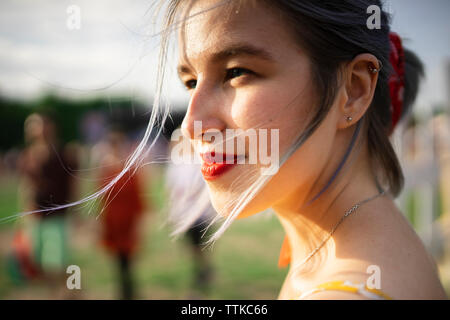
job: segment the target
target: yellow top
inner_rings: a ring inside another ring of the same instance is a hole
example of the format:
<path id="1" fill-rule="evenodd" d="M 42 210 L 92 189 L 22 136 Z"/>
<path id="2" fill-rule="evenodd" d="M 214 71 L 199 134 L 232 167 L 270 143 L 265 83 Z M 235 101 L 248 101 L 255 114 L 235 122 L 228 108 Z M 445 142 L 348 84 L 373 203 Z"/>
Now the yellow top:
<path id="1" fill-rule="evenodd" d="M 342 291 L 354 293 L 359 294 L 365 297 L 370 299 L 383 300 L 392 300 L 392 298 L 385 294 L 381 291 L 377 289 L 373 289 L 368 287 L 365 283 L 358 284 L 354 284 L 349 281 L 331 281 L 319 285 L 312 289 L 302 294 L 298 299 L 304 299 L 308 296 L 314 293 L 325 291 Z"/>

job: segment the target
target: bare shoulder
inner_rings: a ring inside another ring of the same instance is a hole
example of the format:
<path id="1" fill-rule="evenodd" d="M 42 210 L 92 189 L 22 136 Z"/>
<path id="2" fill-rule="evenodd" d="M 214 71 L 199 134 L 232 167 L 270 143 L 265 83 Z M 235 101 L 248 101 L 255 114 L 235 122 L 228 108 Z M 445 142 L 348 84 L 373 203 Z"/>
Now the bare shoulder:
<path id="1" fill-rule="evenodd" d="M 358 218 L 352 220 L 341 231 L 338 238 L 339 244 L 336 248 L 336 260 L 327 277 L 352 281 L 356 283 L 364 282 L 370 286 L 375 287 L 394 299 L 446 299 L 447 297 L 440 281 L 436 264 L 411 226 L 393 202 L 378 202 L 376 206 L 367 207 Z"/>

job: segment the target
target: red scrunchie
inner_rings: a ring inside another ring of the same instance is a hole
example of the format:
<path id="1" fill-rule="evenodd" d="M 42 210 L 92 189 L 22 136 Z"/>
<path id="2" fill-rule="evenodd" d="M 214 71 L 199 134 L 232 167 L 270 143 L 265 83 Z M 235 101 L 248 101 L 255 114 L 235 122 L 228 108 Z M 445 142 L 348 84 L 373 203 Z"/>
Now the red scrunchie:
<path id="1" fill-rule="evenodd" d="M 392 125 L 389 136 L 393 131 L 401 117 L 403 107 L 404 89 L 405 82 L 404 77 L 404 52 L 401 40 L 397 33 L 390 32 L 389 36 L 391 49 L 390 52 L 390 62 L 393 68 L 393 71 L 389 78 L 388 82 L 390 91 L 391 103 L 391 111 Z M 286 235 L 280 253 L 278 265 L 280 268 L 289 265 L 291 258 L 291 249 Z"/>
<path id="2" fill-rule="evenodd" d="M 400 119 L 402 113 L 404 96 L 405 76 L 405 68 L 404 70 L 405 63 L 404 56 L 404 52 L 401 39 L 398 34 L 391 31 L 389 35 L 391 51 L 390 52 L 390 62 L 393 68 L 393 71 L 389 78 L 389 84 L 391 103 L 391 112 L 392 124 L 391 129 L 389 135 L 393 132 L 397 124 Z"/>

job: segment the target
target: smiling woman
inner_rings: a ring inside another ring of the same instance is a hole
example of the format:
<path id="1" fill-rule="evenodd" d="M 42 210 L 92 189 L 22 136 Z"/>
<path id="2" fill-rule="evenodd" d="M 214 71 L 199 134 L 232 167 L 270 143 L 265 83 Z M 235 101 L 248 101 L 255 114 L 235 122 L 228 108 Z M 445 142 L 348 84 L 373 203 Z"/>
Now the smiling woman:
<path id="1" fill-rule="evenodd" d="M 367 28 L 367 9 L 374 1 L 230 1 L 202 0 L 198 1 L 169 1 L 166 28 L 177 26 L 179 55 L 178 75 L 190 94 L 190 103 L 181 128 L 203 159 L 203 171 L 212 203 L 225 222 L 210 241 L 217 239 L 234 219 L 251 215 L 269 208 L 275 211 L 287 233 L 282 255 L 291 267 L 279 296 L 283 299 L 304 298 L 319 299 L 398 298 L 445 298 L 434 264 L 419 239 L 393 202 L 402 188 L 403 178 L 398 160 L 389 141 L 389 136 L 400 118 L 406 115 L 416 96 L 422 65 L 415 55 L 403 48 L 399 36 L 390 32 L 388 15 L 380 10 L 381 29 Z M 228 142 L 243 139 L 235 130 L 279 130 L 277 150 L 281 166 L 274 175 L 261 175 L 261 163 L 225 163 L 225 159 L 246 158 L 257 151 L 249 140 L 244 153 L 235 152 L 234 146 L 210 160 Z M 379 270 L 382 288 L 369 287 L 366 270 L 374 265 Z M 214 131 L 225 134 L 225 141 L 206 138 Z M 196 124 L 201 124 L 201 130 L 196 130 Z"/>
<path id="2" fill-rule="evenodd" d="M 140 160 L 161 108 L 160 98 L 164 76 L 163 70 L 170 36 L 175 29 L 179 53 L 178 75 L 190 94 L 189 106 L 182 125 L 183 134 L 191 143 L 202 160 L 202 170 L 211 202 L 218 213 L 216 219 L 225 221 L 209 241 L 215 241 L 236 218 L 244 218 L 272 207 L 286 232 L 286 237 L 281 256 L 291 267 L 280 292 L 279 299 L 444 299 L 445 295 L 434 262 L 394 202 L 403 185 L 403 174 L 389 137 L 399 120 L 407 115 L 415 99 L 423 69 L 421 62 L 412 52 L 403 48 L 401 38 L 390 31 L 388 15 L 380 9 L 380 28 L 367 28 L 367 7 L 375 5 L 382 9 L 381 1 L 367 0 L 276 0 L 243 1 L 235 0 L 165 0 L 167 7 L 161 45 L 161 62 L 156 102 L 145 137 L 117 178 L 92 197 L 104 193 Z M 260 155 L 266 153 L 279 157 L 279 168 L 270 174 L 263 174 L 266 163 L 262 163 Z M 176 231 L 181 232 L 187 229 L 201 211 L 191 213 L 176 220 Z M 260 132 L 277 132 L 275 144 Z M 366 270 L 378 270 L 370 278 Z M 240 143 L 246 147 L 241 150 L 234 148 Z M 250 161 L 256 153 L 259 161 Z M 169 113 L 164 109 L 163 122 Z M 248 132 L 256 132 L 253 140 Z M 218 133 L 226 138 L 217 140 Z"/>

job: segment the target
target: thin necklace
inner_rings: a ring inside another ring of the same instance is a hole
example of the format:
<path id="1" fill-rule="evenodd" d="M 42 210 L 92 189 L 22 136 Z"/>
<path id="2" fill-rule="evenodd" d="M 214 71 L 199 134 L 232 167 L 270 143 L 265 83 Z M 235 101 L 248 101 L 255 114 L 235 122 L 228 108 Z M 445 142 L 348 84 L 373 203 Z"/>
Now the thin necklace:
<path id="1" fill-rule="evenodd" d="M 346 212 L 332 229 L 327 236 L 322 242 L 319 246 L 318 246 L 306 257 L 301 261 L 301 263 L 295 266 L 297 268 L 303 265 L 310 259 L 314 256 L 329 239 L 333 234 L 341 223 L 351 214 L 355 211 L 362 205 L 376 198 L 385 194 L 384 190 L 379 193 L 375 195 L 356 204 Z"/>

